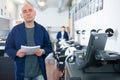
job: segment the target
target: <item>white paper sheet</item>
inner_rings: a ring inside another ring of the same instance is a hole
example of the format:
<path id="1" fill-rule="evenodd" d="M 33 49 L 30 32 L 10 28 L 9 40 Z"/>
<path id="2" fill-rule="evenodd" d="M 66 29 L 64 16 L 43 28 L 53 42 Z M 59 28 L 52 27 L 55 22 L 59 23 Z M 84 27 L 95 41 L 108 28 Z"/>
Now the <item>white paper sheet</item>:
<path id="1" fill-rule="evenodd" d="M 26 52 L 26 55 L 30 55 L 34 54 L 34 52 L 38 50 L 39 48 L 40 50 L 40 46 L 27 46 L 21 45 L 21 49 Z"/>

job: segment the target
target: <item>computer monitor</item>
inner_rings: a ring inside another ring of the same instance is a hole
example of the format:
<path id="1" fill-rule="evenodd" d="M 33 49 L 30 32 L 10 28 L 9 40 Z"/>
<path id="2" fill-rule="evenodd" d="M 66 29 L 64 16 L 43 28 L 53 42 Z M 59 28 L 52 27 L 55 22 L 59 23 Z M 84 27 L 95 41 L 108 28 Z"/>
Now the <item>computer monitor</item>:
<path id="1" fill-rule="evenodd" d="M 81 59 L 80 58 L 79 62 L 80 66 L 79 64 L 79 69 L 85 69 L 85 68 L 93 65 L 96 64 L 95 54 L 97 50 L 104 50 L 106 44 L 107 38 L 107 34 L 105 33 L 93 33 L 92 35 L 91 33 L 88 44 L 86 51 L 86 53 L 81 61 Z"/>
<path id="2" fill-rule="evenodd" d="M 90 37 L 89 42 L 87 47 L 87 51 L 84 59 L 87 63 L 86 64 L 86 68 L 88 66 L 96 63 L 95 54 L 97 50 L 104 50 L 106 44 L 107 38 L 107 34 L 105 33 L 93 33 L 95 34 L 91 34 Z"/>
<path id="3" fill-rule="evenodd" d="M 75 61 L 71 61 L 74 62 L 75 62 L 78 69 L 84 69 L 91 66 L 95 65 L 97 62 L 97 60 L 95 58 L 95 53 L 99 50 L 104 50 L 106 44 L 107 38 L 107 34 L 105 33 L 92 33 L 90 36 L 89 41 L 87 47 L 79 51 L 74 51 L 74 56 L 73 54 L 74 58 Z M 66 61 L 69 62 L 70 62 L 69 60 L 71 56 L 67 58 Z"/>

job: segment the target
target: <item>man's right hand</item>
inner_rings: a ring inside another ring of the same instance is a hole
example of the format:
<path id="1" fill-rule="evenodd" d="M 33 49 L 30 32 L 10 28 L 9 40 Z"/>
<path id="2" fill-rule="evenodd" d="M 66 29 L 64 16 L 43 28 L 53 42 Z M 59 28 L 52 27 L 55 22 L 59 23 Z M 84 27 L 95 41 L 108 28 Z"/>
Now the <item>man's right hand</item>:
<path id="1" fill-rule="evenodd" d="M 16 56 L 20 57 L 24 57 L 26 54 L 23 50 L 19 49 L 17 52 Z"/>

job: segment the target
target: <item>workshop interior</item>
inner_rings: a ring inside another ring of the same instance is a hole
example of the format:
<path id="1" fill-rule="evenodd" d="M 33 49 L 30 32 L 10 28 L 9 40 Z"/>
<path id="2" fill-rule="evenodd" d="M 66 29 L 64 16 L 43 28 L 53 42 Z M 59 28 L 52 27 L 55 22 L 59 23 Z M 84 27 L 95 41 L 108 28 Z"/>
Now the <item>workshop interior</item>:
<path id="1" fill-rule="evenodd" d="M 24 21 L 21 16 L 21 9 L 24 4 L 29 3 L 35 8 L 36 12 L 36 16 L 34 20 L 39 23 L 45 28 L 48 33 L 50 40 L 52 44 L 52 52 L 48 54 L 45 58 L 45 66 L 47 78 L 47 80 L 120 80 L 120 32 L 120 27 L 119 29 L 120 23 L 120 13 L 119 6 L 120 0 L 0 0 L 0 80 L 16 80 L 15 68 L 15 60 L 12 60 L 9 56 L 5 51 L 5 47 L 6 41 L 11 32 L 14 27 L 15 26 L 20 24 Z M 57 34 L 61 29 L 62 26 L 64 26 L 65 30 L 68 34 L 68 40 L 61 38 L 58 42 L 57 38 Z M 41 80 L 43 79 L 38 79 Z"/>

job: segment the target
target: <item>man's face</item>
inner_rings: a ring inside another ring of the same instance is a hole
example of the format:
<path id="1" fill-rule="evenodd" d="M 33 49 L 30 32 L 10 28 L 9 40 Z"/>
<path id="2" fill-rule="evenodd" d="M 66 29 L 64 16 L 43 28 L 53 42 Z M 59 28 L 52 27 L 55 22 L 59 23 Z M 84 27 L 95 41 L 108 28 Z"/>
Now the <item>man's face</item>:
<path id="1" fill-rule="evenodd" d="M 32 6 L 28 4 L 26 5 L 22 8 L 22 18 L 24 18 L 25 22 L 29 23 L 33 21 L 34 21 L 34 16 L 35 18 L 36 13 Z"/>
<path id="2" fill-rule="evenodd" d="M 65 30 L 65 28 L 61 28 L 61 31 L 64 32 Z"/>

